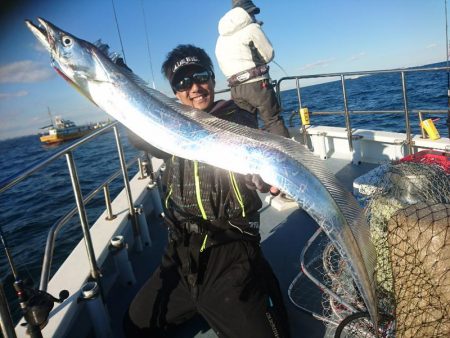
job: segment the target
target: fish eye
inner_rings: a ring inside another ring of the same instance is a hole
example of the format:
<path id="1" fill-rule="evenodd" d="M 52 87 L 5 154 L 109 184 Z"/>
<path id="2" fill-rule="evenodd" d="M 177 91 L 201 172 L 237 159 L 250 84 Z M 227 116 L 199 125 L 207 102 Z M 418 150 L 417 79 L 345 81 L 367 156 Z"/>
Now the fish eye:
<path id="1" fill-rule="evenodd" d="M 72 38 L 71 38 L 68 36 L 63 36 L 62 38 L 62 42 L 65 47 L 68 47 L 72 45 Z"/>

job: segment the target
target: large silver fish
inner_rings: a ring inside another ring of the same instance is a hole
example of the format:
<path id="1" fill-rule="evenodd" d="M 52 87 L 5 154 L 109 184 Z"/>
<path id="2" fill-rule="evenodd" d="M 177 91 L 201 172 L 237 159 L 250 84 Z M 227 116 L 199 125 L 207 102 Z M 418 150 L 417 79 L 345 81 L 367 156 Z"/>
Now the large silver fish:
<path id="1" fill-rule="evenodd" d="M 351 194 L 344 189 L 332 174 L 325 170 L 321 162 L 297 142 L 262 131 L 249 128 L 216 118 L 206 113 L 178 103 L 159 92 L 150 88 L 134 74 L 115 64 L 111 59 L 95 46 L 64 31 L 39 17 L 40 28 L 27 20 L 28 27 L 50 53 L 56 70 L 82 93 L 103 110 L 152 145 L 168 153 L 191 160 L 196 160 L 224 169 L 243 174 L 259 174 L 265 182 L 277 187 L 294 198 L 311 217 L 322 227 L 349 265 L 353 276 L 373 320 L 377 323 L 378 316 L 374 281 L 375 251 L 361 208 Z"/>

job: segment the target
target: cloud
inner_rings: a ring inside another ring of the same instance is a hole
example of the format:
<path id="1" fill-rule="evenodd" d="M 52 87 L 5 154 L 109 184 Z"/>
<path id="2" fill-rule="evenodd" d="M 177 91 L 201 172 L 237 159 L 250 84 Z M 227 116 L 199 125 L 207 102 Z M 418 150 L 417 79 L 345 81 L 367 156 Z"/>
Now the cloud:
<path id="1" fill-rule="evenodd" d="M 36 42 L 35 44 L 34 42 L 33 49 L 39 52 L 47 54 L 48 52 L 46 48 L 39 42 Z"/>
<path id="2" fill-rule="evenodd" d="M 366 53 L 365 52 L 361 52 L 357 54 L 350 57 L 349 61 L 352 62 L 360 59 L 366 56 Z"/>
<path id="3" fill-rule="evenodd" d="M 327 67 L 330 63 L 334 61 L 334 58 L 329 58 L 331 59 L 323 60 L 319 60 L 316 62 L 310 64 L 304 65 L 304 66 L 300 68 L 300 71 L 321 67 Z"/>
<path id="4" fill-rule="evenodd" d="M 5 65 L 0 66 L 0 83 L 32 83 L 44 81 L 49 79 L 54 76 L 53 72 L 46 66 L 40 63 L 35 62 L 28 60 L 23 61 L 19 61 L 15 62 Z"/>
<path id="5" fill-rule="evenodd" d="M 428 45 L 424 48 L 429 49 L 438 47 L 438 44 L 436 43 L 432 43 Z"/>
<path id="6" fill-rule="evenodd" d="M 22 97 L 28 95 L 28 92 L 24 90 L 21 90 L 16 92 L 4 93 L 0 92 L 0 100 L 7 99 L 15 97 Z"/>

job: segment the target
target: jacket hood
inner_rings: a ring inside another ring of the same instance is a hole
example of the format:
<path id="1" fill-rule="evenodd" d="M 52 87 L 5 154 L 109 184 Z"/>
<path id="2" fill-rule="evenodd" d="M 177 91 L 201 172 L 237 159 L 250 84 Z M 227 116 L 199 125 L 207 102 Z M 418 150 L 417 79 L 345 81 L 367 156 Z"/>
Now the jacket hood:
<path id="1" fill-rule="evenodd" d="M 221 18 L 219 22 L 218 29 L 220 35 L 231 35 L 247 26 L 253 22 L 251 17 L 245 10 L 240 7 L 236 7 L 229 11 Z"/>

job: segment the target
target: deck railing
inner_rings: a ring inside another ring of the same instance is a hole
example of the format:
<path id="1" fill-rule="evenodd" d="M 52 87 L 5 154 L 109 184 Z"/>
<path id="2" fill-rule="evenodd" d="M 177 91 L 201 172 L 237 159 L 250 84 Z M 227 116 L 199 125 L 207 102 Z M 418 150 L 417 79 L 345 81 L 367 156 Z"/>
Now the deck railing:
<path id="1" fill-rule="evenodd" d="M 430 68 L 399 69 L 385 70 L 363 71 L 354 72 L 334 73 L 329 73 L 309 75 L 290 76 L 284 77 L 276 81 L 276 91 L 282 105 L 280 83 L 290 80 L 296 80 L 296 86 L 299 111 L 302 107 L 301 91 L 300 80 L 320 78 L 326 78 L 339 77 L 341 84 L 343 104 L 343 111 L 323 112 L 315 111 L 311 113 L 315 115 L 326 114 L 344 114 L 347 133 L 348 144 L 350 151 L 353 151 L 351 121 L 350 114 L 376 114 L 399 113 L 403 113 L 405 122 L 406 138 L 405 142 L 407 147 L 408 154 L 411 154 L 413 145 L 410 123 L 410 115 L 411 111 L 408 106 L 408 101 L 406 79 L 406 74 L 418 72 L 445 71 L 450 71 L 450 67 L 434 67 Z M 403 104 L 403 110 L 356 111 L 348 109 L 348 98 L 345 84 L 346 79 L 351 77 L 365 75 L 389 74 L 396 73 L 400 74 Z M 437 114 L 450 114 L 450 110 L 420 110 Z M 305 126 L 302 127 L 305 133 Z"/>
<path id="2" fill-rule="evenodd" d="M 118 129 L 118 122 L 114 122 L 94 132 L 93 132 L 51 156 L 45 160 L 26 169 L 12 177 L 0 182 L 0 194 L 16 185 L 38 171 L 46 167 L 51 163 L 63 156 L 67 157 L 66 158 L 72 186 L 77 206 L 62 217 L 51 227 L 48 233 L 42 269 L 39 289 L 46 291 L 49 279 L 55 241 L 57 235 L 60 229 L 77 213 L 79 215 L 89 261 L 91 275 L 95 280 L 99 280 L 99 270 L 96 262 L 86 214 L 86 204 L 94 198 L 100 191 L 104 191 L 106 209 L 108 212 L 108 218 L 113 219 L 113 213 L 111 207 L 111 199 L 109 193 L 109 185 L 113 180 L 122 175 L 129 206 L 130 217 L 133 223 L 137 218 L 136 211 L 132 201 L 130 186 L 127 168 L 138 161 L 138 157 L 126 163 Z M 83 198 L 73 155 L 73 151 L 80 146 L 111 130 L 114 131 L 121 169 L 117 171 L 100 184 L 97 188 L 93 189 L 85 198 Z M 139 234 L 137 225 L 133 224 L 135 231 Z M 140 162 L 141 177 L 143 168 Z M 14 266 L 11 267 L 15 270 Z"/>

